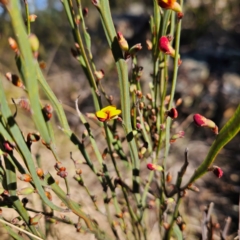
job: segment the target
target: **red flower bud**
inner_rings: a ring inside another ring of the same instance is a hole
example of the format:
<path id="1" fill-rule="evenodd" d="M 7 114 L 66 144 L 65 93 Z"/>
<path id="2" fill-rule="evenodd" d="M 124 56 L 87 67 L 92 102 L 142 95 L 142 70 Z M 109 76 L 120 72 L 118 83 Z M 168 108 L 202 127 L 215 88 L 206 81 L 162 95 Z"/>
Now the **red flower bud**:
<path id="1" fill-rule="evenodd" d="M 174 108 L 170 109 L 170 110 L 166 112 L 166 115 L 173 119 L 176 119 L 178 116 L 178 112 L 176 108 Z"/>
<path id="2" fill-rule="evenodd" d="M 172 39 L 172 37 L 170 36 L 162 36 L 159 40 L 159 49 L 166 54 L 169 55 L 174 58 L 176 57 L 176 53 L 174 48 L 171 46 L 170 42 Z M 180 56 L 178 53 L 178 65 L 180 65 L 182 61 L 180 60 Z"/>
<path id="3" fill-rule="evenodd" d="M 43 107 L 42 111 L 45 121 L 49 121 L 51 119 L 53 110 L 52 106 L 50 104 L 46 104 L 44 108 Z"/>
<path id="4" fill-rule="evenodd" d="M 148 162 L 147 167 L 148 169 L 152 171 L 155 170 L 159 171 L 163 171 L 163 168 L 160 166 L 155 164 L 149 163 Z"/>
<path id="5" fill-rule="evenodd" d="M 200 127 L 207 127 L 211 129 L 217 136 L 218 133 L 218 128 L 214 122 L 209 119 L 208 119 L 203 116 L 199 114 L 195 114 L 193 117 L 193 120 L 196 125 Z"/>
<path id="6" fill-rule="evenodd" d="M 16 74 L 12 74 L 9 72 L 5 74 L 6 77 L 8 81 L 12 82 L 12 84 L 18 87 L 25 89 L 25 88 L 22 81 Z"/>
<path id="7" fill-rule="evenodd" d="M 120 31 L 119 33 L 118 31 L 117 36 L 118 41 L 120 48 L 124 51 L 128 51 L 129 48 L 128 43 Z"/>
<path id="8" fill-rule="evenodd" d="M 217 176 L 219 178 L 221 178 L 223 176 L 223 172 L 221 168 L 217 166 L 212 166 L 214 167 L 210 167 L 208 170 L 208 171 L 212 171 L 216 177 Z"/>
<path id="9" fill-rule="evenodd" d="M 15 147 L 14 143 L 10 143 L 9 141 L 4 141 L 3 144 L 4 150 L 9 153 L 10 152 L 12 152 L 13 151 Z"/>

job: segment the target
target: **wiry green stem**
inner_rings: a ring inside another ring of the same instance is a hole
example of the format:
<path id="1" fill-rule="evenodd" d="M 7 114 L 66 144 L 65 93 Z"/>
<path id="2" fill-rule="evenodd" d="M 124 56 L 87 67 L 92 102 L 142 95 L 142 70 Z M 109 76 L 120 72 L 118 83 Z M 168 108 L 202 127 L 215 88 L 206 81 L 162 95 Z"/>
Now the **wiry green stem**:
<path id="1" fill-rule="evenodd" d="M 99 0 L 95 5 L 100 13 L 102 24 L 104 28 L 108 43 L 111 49 L 116 63 L 118 74 L 120 86 L 121 98 L 122 114 L 123 118 L 125 132 L 127 136 L 127 139 L 129 143 L 131 158 L 133 162 L 133 191 L 136 196 L 139 205 L 140 199 L 139 190 L 140 184 L 139 169 L 140 167 L 138 155 L 136 143 L 133 135 L 131 123 L 130 108 L 130 97 L 129 88 L 128 73 L 127 64 L 125 60 L 123 59 L 123 55 L 118 43 L 115 29 L 113 24 L 109 6 L 109 2 L 105 0 Z"/>

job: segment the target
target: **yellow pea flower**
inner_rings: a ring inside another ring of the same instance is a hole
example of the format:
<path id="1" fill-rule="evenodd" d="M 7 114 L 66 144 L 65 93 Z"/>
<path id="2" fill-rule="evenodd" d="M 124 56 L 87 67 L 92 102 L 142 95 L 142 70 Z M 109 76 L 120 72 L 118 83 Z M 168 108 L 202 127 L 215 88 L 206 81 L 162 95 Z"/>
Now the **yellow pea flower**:
<path id="1" fill-rule="evenodd" d="M 114 119 L 116 119 L 117 118 L 120 113 L 121 115 L 121 110 L 118 109 L 114 106 L 108 106 L 96 112 L 96 117 L 97 117 L 99 121 L 103 122 L 108 121 Z"/>
<path id="2" fill-rule="evenodd" d="M 174 11 L 179 13 L 182 12 L 182 9 L 179 3 L 177 2 L 175 1 L 177 0 L 158 0 L 158 5 L 163 8 L 168 9 L 170 9 Z"/>

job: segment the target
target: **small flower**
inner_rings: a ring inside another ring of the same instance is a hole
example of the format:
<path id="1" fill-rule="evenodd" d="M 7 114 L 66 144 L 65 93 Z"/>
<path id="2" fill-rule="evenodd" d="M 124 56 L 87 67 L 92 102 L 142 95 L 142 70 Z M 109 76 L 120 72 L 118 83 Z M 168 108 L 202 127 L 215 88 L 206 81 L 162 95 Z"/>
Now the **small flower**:
<path id="1" fill-rule="evenodd" d="M 163 171 L 163 169 L 160 165 L 152 164 L 153 163 L 148 163 L 147 166 L 148 169 L 152 171 L 155 170 L 159 171 Z"/>
<path id="2" fill-rule="evenodd" d="M 121 114 L 121 110 L 118 109 L 114 106 L 108 106 L 96 112 L 96 117 L 97 117 L 99 121 L 103 122 L 118 118 L 118 115 Z"/>
<path id="3" fill-rule="evenodd" d="M 223 172 L 221 168 L 217 166 L 213 166 L 209 168 L 208 167 L 208 171 L 212 171 L 216 177 L 217 176 L 219 178 L 221 178 L 223 176 Z"/>
<path id="4" fill-rule="evenodd" d="M 211 129 L 217 136 L 218 133 L 218 128 L 216 124 L 211 120 L 206 118 L 203 116 L 199 114 L 194 114 L 193 119 L 194 123 L 199 127 L 207 127 Z"/>
<path id="5" fill-rule="evenodd" d="M 159 40 L 159 49 L 166 54 L 171 56 L 171 57 L 175 58 L 176 53 L 175 49 L 171 46 L 170 42 L 172 39 L 172 37 L 170 36 L 162 36 Z M 182 61 L 180 60 L 180 56 L 178 53 L 178 65 L 180 65 Z"/>
<path id="6" fill-rule="evenodd" d="M 158 5 L 162 8 L 166 9 L 170 9 L 178 13 L 181 13 L 182 11 L 181 5 L 177 2 L 175 1 L 177 0 L 158 0 Z"/>
<path id="7" fill-rule="evenodd" d="M 129 47 L 128 43 L 120 31 L 119 33 L 118 31 L 117 36 L 118 41 L 120 48 L 124 51 L 128 51 Z"/>

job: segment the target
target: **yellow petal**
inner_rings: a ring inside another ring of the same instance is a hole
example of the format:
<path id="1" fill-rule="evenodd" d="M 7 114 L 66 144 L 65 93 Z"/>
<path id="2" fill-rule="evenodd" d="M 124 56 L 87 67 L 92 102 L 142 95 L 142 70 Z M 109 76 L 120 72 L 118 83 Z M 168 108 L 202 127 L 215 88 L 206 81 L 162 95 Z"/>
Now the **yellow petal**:
<path id="1" fill-rule="evenodd" d="M 116 106 L 108 106 L 106 107 L 101 109 L 100 111 L 106 112 L 110 112 L 115 110 L 116 108 Z"/>
<path id="2" fill-rule="evenodd" d="M 96 117 L 101 121 L 106 121 L 108 117 L 108 114 L 104 112 L 101 110 L 96 112 Z"/>
<path id="3" fill-rule="evenodd" d="M 115 110 L 110 112 L 109 117 L 109 119 L 115 118 L 114 117 L 119 115 L 120 113 L 121 115 L 121 110 L 117 109 Z"/>

